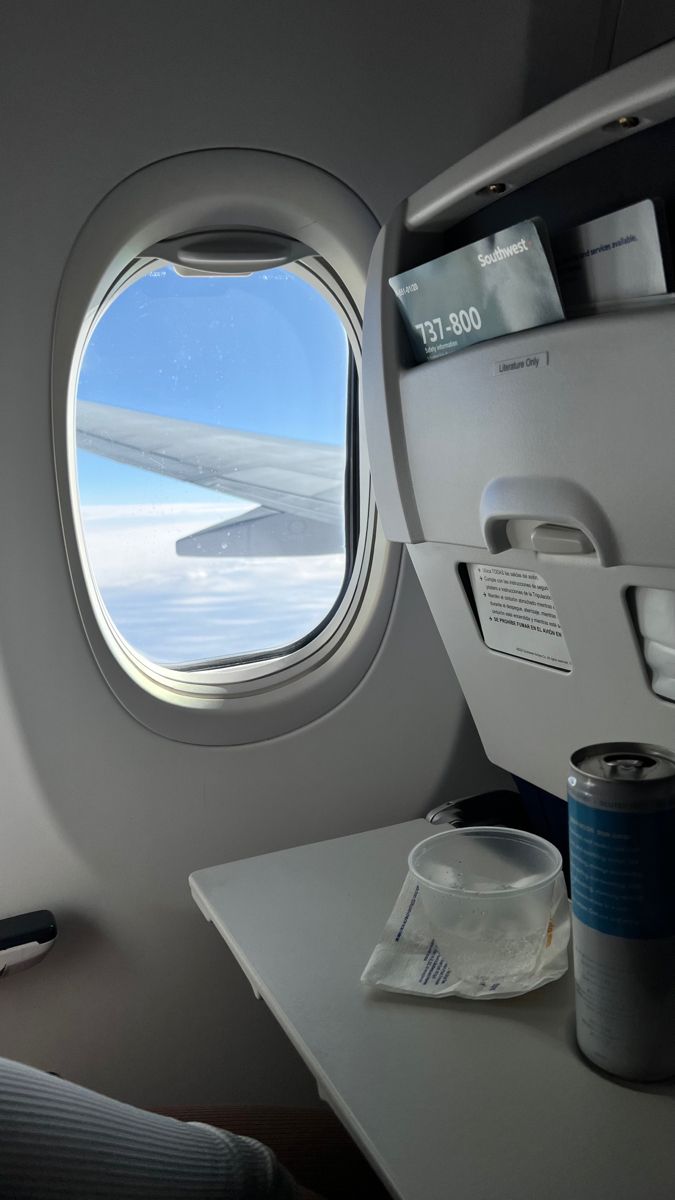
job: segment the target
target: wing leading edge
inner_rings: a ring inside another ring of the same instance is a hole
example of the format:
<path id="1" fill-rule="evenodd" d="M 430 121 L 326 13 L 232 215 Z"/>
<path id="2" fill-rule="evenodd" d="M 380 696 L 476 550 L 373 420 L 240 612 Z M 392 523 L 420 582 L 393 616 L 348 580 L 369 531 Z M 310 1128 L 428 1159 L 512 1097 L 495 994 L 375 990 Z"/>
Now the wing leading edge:
<path id="1" fill-rule="evenodd" d="M 259 507 L 178 541 L 176 549 L 180 555 L 239 556 L 291 555 L 335 553 L 344 549 L 344 489 L 345 453 L 340 447 L 273 436 L 238 431 L 130 409 L 77 400 L 77 447 L 115 461 L 253 502 Z"/>

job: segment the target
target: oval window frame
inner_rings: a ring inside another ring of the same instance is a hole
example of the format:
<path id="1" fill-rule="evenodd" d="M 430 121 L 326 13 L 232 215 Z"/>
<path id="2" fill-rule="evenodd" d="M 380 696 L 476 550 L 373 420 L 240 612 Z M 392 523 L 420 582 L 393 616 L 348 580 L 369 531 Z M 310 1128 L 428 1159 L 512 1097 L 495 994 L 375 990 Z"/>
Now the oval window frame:
<path id="1" fill-rule="evenodd" d="M 280 736 L 319 718 L 345 699 L 363 678 L 379 648 L 389 620 L 400 563 L 400 548 L 387 542 L 377 522 L 363 437 L 359 442 L 360 529 L 351 574 L 336 609 L 312 638 L 282 656 L 184 672 L 160 668 L 129 648 L 107 618 L 87 566 L 77 500 L 75 461 L 75 386 L 83 349 L 102 308 L 117 294 L 133 264 L 159 242 L 182 234 L 241 228 L 270 230 L 310 245 L 318 257 L 295 269 L 313 272 L 313 282 L 339 311 L 360 371 L 361 327 L 367 267 L 378 224 L 367 208 L 344 184 L 312 165 L 265 151 L 214 150 L 193 152 L 149 165 L 119 184 L 97 207 L 78 237 L 64 272 L 55 317 L 52 359 L 52 422 L 58 499 L 68 563 L 80 617 L 94 657 L 107 684 L 129 713 L 146 727 L 173 740 L 206 745 L 242 744 Z"/>

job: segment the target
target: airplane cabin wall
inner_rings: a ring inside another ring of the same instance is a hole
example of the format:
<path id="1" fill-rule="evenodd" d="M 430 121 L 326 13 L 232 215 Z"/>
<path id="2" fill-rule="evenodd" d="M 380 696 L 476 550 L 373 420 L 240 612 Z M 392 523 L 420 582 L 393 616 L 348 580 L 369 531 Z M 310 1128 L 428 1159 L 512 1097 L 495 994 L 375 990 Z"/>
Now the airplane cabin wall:
<path id="1" fill-rule="evenodd" d="M 123 178 L 154 160 L 207 146 L 259 147 L 307 159 L 344 180 L 383 221 L 398 200 L 454 160 L 530 111 L 604 68 L 603 1 L 411 4 L 390 0 L 344 0 L 340 3 L 199 0 L 200 4 L 31 0 L 3 5 L 0 17 L 0 198 L 1 261 L 0 550 L 0 753 L 3 765 L 0 805 L 0 916 L 52 906 L 62 929 L 54 952 L 39 968 L 0 982 L 0 1051 L 139 1103 L 246 1101 L 291 1103 L 315 1098 L 306 1073 L 263 1005 L 254 1003 L 239 969 L 188 898 L 187 875 L 194 868 L 419 816 L 440 799 L 494 784 L 501 776 L 486 760 L 412 571 L 405 572 L 385 643 L 364 682 L 336 711 L 292 735 L 252 746 L 212 749 L 167 741 L 137 724 L 114 699 L 94 663 L 75 607 L 58 520 L 49 418 L 50 335 L 60 280 L 74 240 L 93 207 Z"/>

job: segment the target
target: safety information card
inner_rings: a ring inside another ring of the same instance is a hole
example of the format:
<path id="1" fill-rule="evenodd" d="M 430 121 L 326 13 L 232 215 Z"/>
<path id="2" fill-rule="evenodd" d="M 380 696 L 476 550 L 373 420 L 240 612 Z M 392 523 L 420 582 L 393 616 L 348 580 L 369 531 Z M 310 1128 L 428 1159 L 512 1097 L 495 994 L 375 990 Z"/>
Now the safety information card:
<path id="1" fill-rule="evenodd" d="M 550 589 L 546 581 L 536 572 L 478 564 L 468 564 L 476 604 L 484 640 L 490 648 L 511 655 L 567 671 L 571 670 L 572 664 Z"/>
<path id="2" fill-rule="evenodd" d="M 396 296 L 409 334 L 416 359 L 419 363 L 458 351 L 475 343 L 564 319 L 564 315 L 544 222 L 534 217 L 391 278 L 389 282 Z"/>

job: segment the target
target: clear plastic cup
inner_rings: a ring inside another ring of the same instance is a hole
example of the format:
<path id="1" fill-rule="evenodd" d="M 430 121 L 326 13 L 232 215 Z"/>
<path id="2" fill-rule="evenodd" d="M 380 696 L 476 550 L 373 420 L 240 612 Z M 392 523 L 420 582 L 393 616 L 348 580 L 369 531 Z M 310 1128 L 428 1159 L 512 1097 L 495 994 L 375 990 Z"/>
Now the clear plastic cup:
<path id="1" fill-rule="evenodd" d="M 443 831 L 414 846 L 407 865 L 419 885 L 421 899 L 437 943 L 453 973 L 468 981 L 523 979 L 535 971 L 548 936 L 555 885 L 563 867 L 559 850 L 542 838 L 523 831 L 499 827 L 470 827 Z"/>

